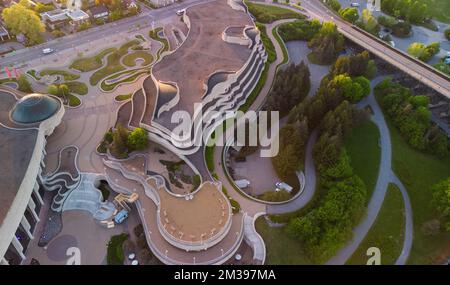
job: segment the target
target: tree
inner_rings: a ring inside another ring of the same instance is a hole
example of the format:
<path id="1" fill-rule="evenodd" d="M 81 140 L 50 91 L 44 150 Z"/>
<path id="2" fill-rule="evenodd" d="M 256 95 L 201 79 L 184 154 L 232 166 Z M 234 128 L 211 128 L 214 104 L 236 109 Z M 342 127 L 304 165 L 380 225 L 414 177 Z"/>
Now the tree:
<path id="1" fill-rule="evenodd" d="M 136 150 L 141 150 L 146 148 L 148 144 L 148 135 L 146 131 L 141 128 L 135 128 L 128 136 L 127 140 L 127 144 L 129 148 Z"/>
<path id="2" fill-rule="evenodd" d="M 43 40 L 42 34 L 45 30 L 45 26 L 41 21 L 38 15 L 33 11 L 29 9 L 21 2 L 18 4 L 14 4 L 8 8 L 5 8 L 2 13 L 2 17 L 7 27 L 13 35 L 17 35 L 22 34 L 27 38 L 29 44 L 34 44 L 41 43 Z"/>
<path id="3" fill-rule="evenodd" d="M 359 16 L 358 9 L 354 7 L 346 7 L 348 8 L 341 9 L 339 10 L 339 14 L 347 21 L 351 23 L 355 23 L 359 18 Z"/>
<path id="4" fill-rule="evenodd" d="M 337 12 L 341 9 L 341 5 L 340 5 L 339 1 L 335 0 L 326 0 L 323 2 L 329 6 L 335 11 Z"/>
<path id="5" fill-rule="evenodd" d="M 312 53 L 318 63 L 323 64 L 329 64 L 333 62 L 337 57 L 339 53 L 343 50 L 344 46 L 344 39 L 342 35 L 337 31 L 337 28 L 334 23 L 330 22 L 325 22 L 322 26 L 318 33 L 315 34 L 313 38 L 309 41 L 308 46 L 312 49 Z"/>
<path id="6" fill-rule="evenodd" d="M 50 84 L 47 88 L 47 92 L 52 95 L 58 96 L 59 95 L 59 91 L 58 86 L 54 84 Z"/>
<path id="7" fill-rule="evenodd" d="M 29 82 L 26 76 L 22 74 L 23 75 L 20 75 L 18 79 L 18 89 L 23 92 L 29 93 L 33 92 L 33 90 L 30 83 Z"/>
<path id="8" fill-rule="evenodd" d="M 376 19 L 368 9 L 364 9 L 362 13 L 361 21 L 359 24 L 363 29 L 372 34 L 377 34 L 379 30 L 379 27 L 378 22 Z"/>
<path id="9" fill-rule="evenodd" d="M 65 98 L 65 97 L 69 95 L 69 89 L 67 85 L 65 84 L 60 84 L 58 88 L 59 89 L 58 91 L 59 95 Z"/>
<path id="10" fill-rule="evenodd" d="M 445 30 L 444 33 L 447 39 L 450 40 L 450 28 L 449 28 Z"/>
<path id="11" fill-rule="evenodd" d="M 430 60 L 435 54 L 439 53 L 440 49 L 440 43 L 438 42 L 431 43 L 430 45 L 426 46 L 423 43 L 415 42 L 408 47 L 407 52 L 414 57 L 415 57 L 422 61 L 426 62 Z"/>
<path id="12" fill-rule="evenodd" d="M 128 155 L 128 151 L 126 141 L 127 143 L 128 134 L 128 130 L 121 125 L 119 123 L 115 131 L 114 129 L 113 136 L 113 140 L 111 145 L 110 146 L 110 150 L 112 155 L 117 158 L 126 158 Z"/>
<path id="13" fill-rule="evenodd" d="M 436 184 L 432 188 L 433 196 L 432 203 L 436 209 L 442 216 L 445 219 L 447 231 L 450 231 L 450 177 Z"/>

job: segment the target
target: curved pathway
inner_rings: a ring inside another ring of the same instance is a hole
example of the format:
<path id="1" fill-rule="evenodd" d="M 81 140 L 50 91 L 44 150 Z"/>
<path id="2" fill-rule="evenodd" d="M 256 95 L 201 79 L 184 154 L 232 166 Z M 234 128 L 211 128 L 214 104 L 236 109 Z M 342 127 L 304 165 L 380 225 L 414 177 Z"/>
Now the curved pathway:
<path id="1" fill-rule="evenodd" d="M 370 106 L 373 112 L 372 121 L 378 126 L 380 133 L 381 160 L 380 164 L 378 177 L 374 192 L 370 200 L 365 218 L 353 231 L 353 239 L 332 258 L 326 264 L 344 264 L 351 256 L 365 237 L 375 221 L 382 205 L 389 183 L 393 183 L 398 186 L 402 193 L 405 205 L 405 215 L 406 219 L 405 228 L 405 237 L 402 252 L 396 263 L 397 264 L 404 264 L 408 258 L 413 236 L 412 221 L 412 211 L 407 193 L 403 185 L 391 169 L 392 161 L 392 147 L 389 129 L 384 118 L 383 113 L 376 100 L 373 89 L 384 77 L 378 77 L 371 81 L 372 92 L 369 96 L 358 104 L 359 107 Z"/>
<path id="2" fill-rule="evenodd" d="M 218 176 L 218 180 L 222 182 L 223 186 L 228 190 L 229 195 L 241 205 L 241 209 L 249 215 L 254 216 L 259 213 L 265 213 L 270 209 L 266 209 L 266 205 L 262 203 L 249 199 L 239 192 L 233 187 L 224 171 L 222 164 L 222 157 L 224 149 L 224 146 L 215 146 L 214 151 L 214 158 L 215 172 Z M 295 19 L 284 19 L 265 25 L 267 35 L 274 45 L 277 58 L 274 62 L 270 64 L 266 81 L 258 96 L 255 99 L 249 109 L 255 111 L 261 108 L 272 87 L 278 67 L 284 62 L 283 49 L 273 35 L 273 29 L 279 25 L 288 22 L 295 21 Z M 218 141 L 227 141 L 220 138 L 218 138 Z"/>

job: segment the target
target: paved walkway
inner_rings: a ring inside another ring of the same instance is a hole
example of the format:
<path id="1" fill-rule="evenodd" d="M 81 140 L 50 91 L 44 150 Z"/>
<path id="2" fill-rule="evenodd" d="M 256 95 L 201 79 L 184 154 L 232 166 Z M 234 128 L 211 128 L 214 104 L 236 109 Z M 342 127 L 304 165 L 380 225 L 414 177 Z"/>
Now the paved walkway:
<path id="1" fill-rule="evenodd" d="M 243 194 L 238 192 L 229 181 L 227 176 L 224 171 L 222 165 L 222 156 L 224 148 L 223 146 L 216 146 L 214 149 L 214 156 L 215 172 L 225 188 L 228 190 L 229 195 L 241 204 L 241 209 L 249 215 L 252 216 L 262 212 L 266 212 L 266 205 L 247 198 Z M 273 81 L 274 81 L 278 67 L 284 61 L 282 48 L 273 35 L 272 30 L 281 24 L 293 21 L 295 19 L 287 19 L 273 22 L 273 23 L 266 25 L 266 33 L 274 45 L 277 58 L 269 67 L 268 74 L 265 84 L 256 98 L 248 110 L 257 110 L 262 107 L 263 104 L 271 89 Z M 226 140 L 218 139 L 218 141 L 224 141 Z"/>
<path id="2" fill-rule="evenodd" d="M 372 120 L 378 127 L 380 132 L 381 159 L 378 178 L 375 189 L 368 206 L 366 215 L 364 219 L 353 231 L 353 239 L 332 258 L 326 264 L 344 264 L 357 248 L 365 237 L 375 221 L 383 203 L 384 199 L 389 183 L 394 183 L 401 189 L 405 204 L 405 215 L 406 219 L 405 228 L 405 238 L 402 253 L 395 264 L 405 264 L 411 247 L 413 235 L 412 222 L 412 210 L 407 193 L 403 185 L 393 172 L 391 167 L 392 163 L 392 148 L 389 130 L 381 110 L 374 96 L 373 87 L 377 85 L 385 77 L 378 77 L 371 81 L 372 93 L 357 105 L 361 107 L 369 105 L 373 112 Z"/>

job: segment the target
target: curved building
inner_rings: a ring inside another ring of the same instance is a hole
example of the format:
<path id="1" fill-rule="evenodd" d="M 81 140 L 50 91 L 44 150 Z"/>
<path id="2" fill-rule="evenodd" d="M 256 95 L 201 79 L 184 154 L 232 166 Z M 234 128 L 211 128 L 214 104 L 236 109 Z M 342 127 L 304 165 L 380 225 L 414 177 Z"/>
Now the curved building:
<path id="1" fill-rule="evenodd" d="M 39 213 L 44 203 L 42 196 L 43 192 L 41 172 L 44 165 L 43 161 L 45 154 L 46 137 L 52 134 L 54 130 L 61 122 L 64 112 L 62 101 L 58 97 L 40 94 L 24 95 L 20 92 L 6 88 L 0 88 L 0 168 L 0 182 L 2 186 L 0 190 L 0 264 L 20 264 L 25 257 L 24 253 L 30 241 L 34 239 L 33 232 L 39 220 Z"/>

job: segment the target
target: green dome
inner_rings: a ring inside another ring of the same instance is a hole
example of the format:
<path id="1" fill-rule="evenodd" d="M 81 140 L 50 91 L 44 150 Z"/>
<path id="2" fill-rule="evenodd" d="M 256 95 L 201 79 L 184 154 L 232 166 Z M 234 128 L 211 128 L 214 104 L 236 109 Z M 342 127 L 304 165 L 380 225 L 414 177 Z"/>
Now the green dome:
<path id="1" fill-rule="evenodd" d="M 11 117 L 15 122 L 22 123 L 36 123 L 44 120 L 50 117 L 57 111 L 59 107 L 59 103 L 56 99 L 46 95 L 38 94 L 31 94 L 25 96 L 19 100 L 13 108 Z"/>

